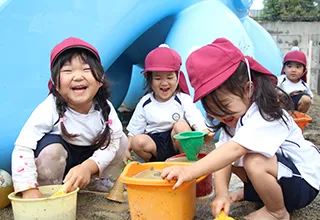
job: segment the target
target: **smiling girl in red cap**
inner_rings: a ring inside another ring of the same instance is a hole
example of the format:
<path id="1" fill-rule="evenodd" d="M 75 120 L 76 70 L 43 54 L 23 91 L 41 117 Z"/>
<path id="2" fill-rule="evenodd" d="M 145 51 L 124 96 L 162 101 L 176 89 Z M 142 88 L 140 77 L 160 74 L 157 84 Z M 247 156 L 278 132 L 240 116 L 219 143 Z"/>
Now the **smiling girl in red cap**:
<path id="1" fill-rule="evenodd" d="M 174 189 L 178 187 L 184 182 L 191 180 L 200 176 L 214 172 L 215 198 L 212 204 L 212 211 L 214 216 L 218 216 L 219 212 L 223 209 L 228 215 L 231 202 L 242 200 L 263 202 L 264 206 L 260 209 L 248 215 L 246 219 L 256 220 L 267 219 L 290 220 L 289 212 L 307 206 L 318 194 L 320 183 L 320 150 L 310 142 L 305 140 L 300 129 L 289 114 L 283 107 L 291 104 L 290 98 L 276 86 L 277 78 L 270 72 L 249 56 L 244 56 L 239 49 L 226 39 L 218 38 L 214 42 L 195 51 L 188 58 L 186 64 L 191 84 L 195 90 L 194 101 L 201 100 L 208 117 L 217 119 L 222 129 L 219 141 L 216 145 L 217 148 L 204 158 L 186 167 L 170 167 L 163 170 L 162 177 L 168 180 L 177 179 Z M 228 194 L 228 186 L 232 171 L 244 182 L 244 189 L 234 194 Z"/>
<path id="2" fill-rule="evenodd" d="M 122 130 L 122 125 L 112 104 L 108 101 L 109 95 L 108 87 L 105 75 L 98 52 L 93 46 L 80 39 L 72 37 L 64 40 L 55 46 L 51 52 L 50 62 L 51 78 L 51 93 L 33 112 L 21 131 L 15 143 L 15 147 L 12 154 L 12 175 L 15 192 L 22 192 L 22 198 L 40 198 L 44 196 L 38 189 L 38 185 L 52 185 L 65 183 L 65 190 L 72 191 L 78 187 L 82 188 L 88 185 L 93 174 L 100 173 L 100 177 L 107 177 L 111 169 L 122 162 L 122 158 L 127 146 L 127 139 Z M 113 186 L 105 178 L 101 183 L 109 184 L 109 189 Z"/>
<path id="3" fill-rule="evenodd" d="M 293 101 L 295 106 L 295 110 L 297 110 L 301 112 L 306 113 L 310 107 L 312 102 L 313 94 L 309 87 L 306 83 L 306 75 L 307 71 L 306 64 L 306 57 L 304 53 L 299 51 L 291 51 L 286 54 L 284 58 L 283 64 L 282 75 L 278 79 L 278 86 L 286 92 L 291 97 Z"/>
<path id="4" fill-rule="evenodd" d="M 164 161 L 168 158 L 183 152 L 178 141 L 173 140 L 174 135 L 185 131 L 198 130 L 210 132 L 205 136 L 207 141 L 212 140 L 214 133 L 209 131 L 205 123 L 205 119 L 192 101 L 192 98 L 187 94 L 189 93 L 184 74 L 180 69 L 182 63 L 180 55 L 174 50 L 162 44 L 161 46 L 151 51 L 147 56 L 145 60 L 145 69 L 143 70 L 146 80 L 146 87 L 149 93 L 142 98 L 138 104 L 130 121 L 127 127 L 129 141 L 129 145 L 127 153 L 127 157 L 123 158 L 125 163 L 128 159 L 132 159 L 130 151 L 132 150 L 145 161 Z"/>

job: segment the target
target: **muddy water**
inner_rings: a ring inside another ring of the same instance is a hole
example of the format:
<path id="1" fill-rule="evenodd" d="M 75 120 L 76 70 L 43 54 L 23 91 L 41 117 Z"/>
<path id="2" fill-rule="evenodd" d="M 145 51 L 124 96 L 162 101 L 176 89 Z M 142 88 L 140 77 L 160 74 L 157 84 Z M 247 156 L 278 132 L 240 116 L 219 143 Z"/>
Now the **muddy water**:
<path id="1" fill-rule="evenodd" d="M 162 170 L 150 168 L 148 169 L 143 171 L 133 176 L 133 178 L 138 178 L 155 179 L 162 179 L 161 176 L 161 174 Z"/>

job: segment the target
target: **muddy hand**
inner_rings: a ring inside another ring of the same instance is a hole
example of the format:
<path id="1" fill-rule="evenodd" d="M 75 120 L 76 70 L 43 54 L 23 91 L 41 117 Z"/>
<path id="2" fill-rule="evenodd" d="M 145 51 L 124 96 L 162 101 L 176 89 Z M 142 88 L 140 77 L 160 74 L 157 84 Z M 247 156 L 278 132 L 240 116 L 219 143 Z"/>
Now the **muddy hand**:
<path id="1" fill-rule="evenodd" d="M 221 193 L 217 194 L 210 206 L 211 207 L 213 216 L 219 217 L 217 218 L 218 220 L 221 215 L 228 216 L 230 208 L 230 200 L 228 192 L 224 193 Z"/>
<path id="2" fill-rule="evenodd" d="M 204 137 L 205 142 L 211 142 L 213 139 L 215 135 L 215 131 L 214 133 L 211 129 L 204 129 L 203 131 L 207 133 Z"/>
<path id="3" fill-rule="evenodd" d="M 191 174 L 188 171 L 188 166 L 171 166 L 173 167 L 168 167 L 164 169 L 161 175 L 161 179 L 165 179 L 170 182 L 172 180 L 177 180 L 177 181 L 173 187 L 173 189 L 177 189 L 178 187 L 182 185 L 182 183 L 190 181 L 193 179 Z"/>
<path id="4" fill-rule="evenodd" d="M 128 162 L 129 161 L 134 161 L 133 157 L 132 156 L 130 151 L 128 150 L 127 149 L 123 158 L 123 161 L 127 166 Z"/>

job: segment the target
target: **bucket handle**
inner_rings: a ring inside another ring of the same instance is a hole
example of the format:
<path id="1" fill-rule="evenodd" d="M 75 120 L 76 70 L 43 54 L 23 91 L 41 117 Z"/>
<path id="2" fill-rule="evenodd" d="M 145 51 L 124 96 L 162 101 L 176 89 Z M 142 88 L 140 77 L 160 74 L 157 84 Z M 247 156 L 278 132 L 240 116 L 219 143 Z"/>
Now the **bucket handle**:
<path id="1" fill-rule="evenodd" d="M 205 174 L 207 175 L 204 175 L 196 179 L 196 183 L 198 183 L 205 179 L 209 174 Z"/>

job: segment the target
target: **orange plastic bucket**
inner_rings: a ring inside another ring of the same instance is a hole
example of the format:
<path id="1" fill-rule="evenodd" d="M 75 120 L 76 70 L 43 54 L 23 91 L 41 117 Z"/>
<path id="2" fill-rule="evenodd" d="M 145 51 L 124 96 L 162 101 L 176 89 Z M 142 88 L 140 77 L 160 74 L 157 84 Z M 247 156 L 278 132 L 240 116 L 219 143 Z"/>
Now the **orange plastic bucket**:
<path id="1" fill-rule="evenodd" d="M 306 114 L 301 112 L 295 111 L 291 113 L 291 115 L 293 118 L 296 124 L 298 125 L 302 132 L 304 132 L 304 127 L 308 125 L 308 122 L 312 121 L 312 118 Z"/>
<path id="2" fill-rule="evenodd" d="M 190 165 L 190 163 L 174 162 L 164 162 L 140 163 L 132 162 L 127 165 L 120 176 L 120 180 L 125 183 L 127 188 L 131 219 L 134 220 L 156 219 L 177 220 L 191 220 L 195 216 L 196 194 L 196 183 L 202 180 L 207 176 L 200 177 L 199 179 L 183 183 L 178 189 L 174 190 L 172 188 L 176 181 L 169 182 L 165 180 L 160 179 L 132 178 L 137 174 L 148 169 L 152 168 L 156 170 L 162 170 L 167 167 L 175 165 Z"/>

